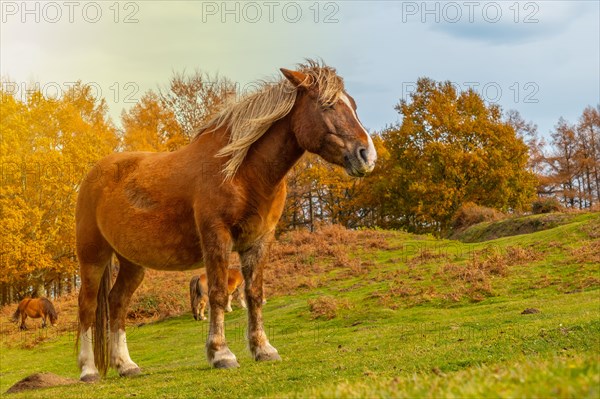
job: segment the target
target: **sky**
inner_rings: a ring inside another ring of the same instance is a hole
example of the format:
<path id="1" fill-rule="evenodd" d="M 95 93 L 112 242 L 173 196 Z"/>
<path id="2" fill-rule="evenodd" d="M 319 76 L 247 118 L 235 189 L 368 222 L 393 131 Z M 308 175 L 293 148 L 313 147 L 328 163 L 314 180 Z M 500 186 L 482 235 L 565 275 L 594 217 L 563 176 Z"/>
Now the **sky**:
<path id="1" fill-rule="evenodd" d="M 236 82 L 241 93 L 259 79 L 278 77 L 280 67 L 292 68 L 306 58 L 319 58 L 336 68 L 345 81 L 347 90 L 356 100 L 359 116 L 369 130 L 378 131 L 401 120 L 394 108 L 401 98 L 407 99 L 419 77 L 452 82 L 460 89 L 474 88 L 489 103 L 497 103 L 505 110 L 516 109 L 527 120 L 536 123 L 541 134 L 547 136 L 561 116 L 575 123 L 585 107 L 600 104 L 600 1 L 590 1 L 226 1 L 10 1 L 0 0 L 0 75 L 16 84 L 3 88 L 22 95 L 28 85 L 37 85 L 48 95 L 58 95 L 77 80 L 92 85 L 96 92 L 107 100 L 112 118 L 118 126 L 121 112 L 131 107 L 147 90 L 165 88 L 173 73 L 198 70 L 227 77 Z"/>

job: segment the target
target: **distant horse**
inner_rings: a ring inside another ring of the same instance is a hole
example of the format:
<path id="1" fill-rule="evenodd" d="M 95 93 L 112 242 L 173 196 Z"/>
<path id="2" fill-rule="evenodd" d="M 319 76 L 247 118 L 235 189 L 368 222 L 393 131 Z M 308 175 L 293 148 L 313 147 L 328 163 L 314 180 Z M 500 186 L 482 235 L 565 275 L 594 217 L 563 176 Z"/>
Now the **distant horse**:
<path id="1" fill-rule="evenodd" d="M 190 284 L 190 300 L 194 319 L 197 320 L 199 316 L 201 320 L 205 320 L 205 310 L 208 300 L 208 292 L 207 277 L 206 273 L 200 274 L 202 275 L 192 277 Z M 234 294 L 237 295 L 241 307 L 247 308 L 242 289 L 242 285 L 244 280 L 241 272 L 236 269 L 228 269 L 228 281 L 227 286 L 228 300 L 225 309 L 226 312 L 232 312 L 231 304 Z"/>
<path id="2" fill-rule="evenodd" d="M 21 301 L 13 315 L 11 320 L 16 323 L 21 319 L 20 330 L 26 330 L 25 320 L 28 316 L 31 318 L 42 318 L 42 327 L 46 327 L 46 318 L 48 317 L 52 326 L 55 326 L 57 321 L 57 313 L 52 303 L 45 297 L 39 298 L 26 298 Z"/>
<path id="3" fill-rule="evenodd" d="M 239 367 L 237 360 L 226 344 L 223 313 L 227 303 L 227 274 L 230 253 L 235 250 L 240 255 L 248 313 L 247 339 L 254 360 L 281 360 L 278 352 L 269 342 L 264 330 L 262 316 L 263 282 L 263 258 L 283 209 L 286 196 L 285 176 L 306 151 L 317 154 L 330 163 L 342 166 L 351 176 L 362 177 L 372 171 L 377 157 L 373 142 L 357 117 L 355 101 L 345 91 L 343 81 L 331 67 L 309 60 L 297 70 L 280 69 L 285 79 L 260 83 L 255 91 L 227 104 L 199 130 L 192 142 L 176 151 L 164 153 L 115 153 L 99 161 L 80 185 L 76 214 L 76 250 L 80 266 L 81 286 L 79 297 L 79 363 L 82 381 L 96 381 L 111 365 L 123 376 L 139 374 L 141 369 L 130 358 L 125 337 L 125 318 L 131 297 L 143 279 L 145 268 L 164 270 L 188 270 L 206 267 L 211 311 L 206 350 L 209 363 L 216 368 Z M 120 271 L 112 288 L 108 265 L 114 252 L 119 257 Z"/>

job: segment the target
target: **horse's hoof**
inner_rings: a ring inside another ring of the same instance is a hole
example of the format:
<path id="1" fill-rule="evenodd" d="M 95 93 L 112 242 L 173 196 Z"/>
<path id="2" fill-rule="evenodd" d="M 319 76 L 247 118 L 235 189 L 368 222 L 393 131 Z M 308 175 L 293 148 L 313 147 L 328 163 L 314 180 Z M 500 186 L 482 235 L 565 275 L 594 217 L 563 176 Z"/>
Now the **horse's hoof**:
<path id="1" fill-rule="evenodd" d="M 88 374 L 80 377 L 80 381 L 87 383 L 94 383 L 100 380 L 100 378 L 99 374 L 95 373 L 97 374 Z"/>
<path id="2" fill-rule="evenodd" d="M 208 354 L 209 363 L 215 368 L 222 369 L 227 369 L 240 367 L 235 355 L 227 347 L 223 347 L 221 350 L 214 352 Z"/>
<path id="3" fill-rule="evenodd" d="M 252 351 L 254 355 L 254 359 L 257 361 L 280 361 L 282 360 L 276 349 L 268 343 L 262 347 L 258 347 Z"/>
<path id="4" fill-rule="evenodd" d="M 277 352 L 273 352 L 275 353 L 257 353 L 255 357 L 256 362 L 257 361 L 280 361 L 282 360 L 280 356 Z"/>
<path id="5" fill-rule="evenodd" d="M 133 367 L 123 371 L 119 371 L 119 375 L 122 377 L 129 377 L 136 376 L 141 374 L 141 369 L 138 367 Z"/>
<path id="6" fill-rule="evenodd" d="M 239 364 L 236 359 L 223 359 L 213 363 L 213 367 L 219 369 L 227 369 L 236 368 L 240 367 Z"/>

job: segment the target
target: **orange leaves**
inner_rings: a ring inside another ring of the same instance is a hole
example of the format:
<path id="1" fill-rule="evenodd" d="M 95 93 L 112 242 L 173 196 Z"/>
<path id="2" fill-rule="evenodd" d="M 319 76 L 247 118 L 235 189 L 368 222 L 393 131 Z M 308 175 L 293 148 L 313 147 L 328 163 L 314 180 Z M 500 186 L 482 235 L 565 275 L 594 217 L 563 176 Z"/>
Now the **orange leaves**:
<path id="1" fill-rule="evenodd" d="M 20 288 L 45 283 L 51 271 L 74 273 L 76 266 L 73 261 L 74 245 L 74 212 L 78 185 L 88 167 L 102 157 L 115 149 L 118 142 L 116 132 L 107 116 L 104 102 L 93 97 L 88 87 L 77 84 L 69 88 L 60 98 L 46 98 L 38 90 L 29 91 L 26 98 L 20 99 L 7 92 L 1 92 L 2 106 L 0 125 L 3 137 L 0 158 L 2 166 L 2 193 L 0 201 L 2 211 L 1 250 L 1 282 L 8 283 Z"/>
<path id="2" fill-rule="evenodd" d="M 158 94 L 150 90 L 143 95 L 139 102 L 127 111 L 122 113 L 123 137 L 123 146 L 126 151 L 173 151 L 187 144 L 195 135 L 200 127 L 215 113 L 217 109 L 235 93 L 235 85 L 225 78 L 213 77 L 196 70 L 192 75 L 174 74 L 170 80 L 168 89 Z"/>
<path id="3" fill-rule="evenodd" d="M 460 93 L 448 82 L 440 83 L 427 79 L 420 79 L 409 101 L 402 100 L 396 108 L 402 113 L 403 123 L 395 129 L 390 129 L 383 134 L 384 141 L 390 152 L 393 173 L 388 180 L 392 194 L 392 210 L 398 225 L 416 231 L 429 231 L 443 233 L 448 229 L 452 216 L 461 204 L 468 201 L 494 208 L 505 210 L 522 208 L 528 204 L 534 192 L 534 181 L 526 168 L 528 158 L 527 147 L 516 135 L 514 129 L 500 119 L 501 111 L 496 105 L 487 106 L 477 93 L 470 91 Z"/>

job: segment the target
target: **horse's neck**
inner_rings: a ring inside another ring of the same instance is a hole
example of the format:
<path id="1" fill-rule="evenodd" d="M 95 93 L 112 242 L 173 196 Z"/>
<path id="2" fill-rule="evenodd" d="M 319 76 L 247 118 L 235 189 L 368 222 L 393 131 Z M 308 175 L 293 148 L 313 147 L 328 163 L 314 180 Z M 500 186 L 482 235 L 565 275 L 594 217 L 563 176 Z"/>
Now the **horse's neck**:
<path id="1" fill-rule="evenodd" d="M 240 167 L 240 172 L 257 177 L 260 182 L 265 185 L 264 189 L 275 188 L 283 181 L 286 175 L 305 152 L 299 145 L 294 134 L 290 128 L 289 115 L 274 123 L 268 131 L 255 143 L 251 147 L 244 161 Z"/>
<path id="2" fill-rule="evenodd" d="M 268 195 L 279 187 L 286 175 L 304 153 L 290 127 L 290 114 L 274 123 L 262 137 L 251 146 L 237 173 L 244 181 L 249 182 L 253 189 L 260 190 L 263 194 Z M 208 156 L 214 156 L 221 148 L 227 144 L 227 137 L 222 130 L 215 132 L 208 132 L 206 137 L 201 137 L 179 151 L 184 152 L 189 150 L 190 154 L 185 154 L 183 158 L 190 157 L 200 162 L 204 162 L 203 157 Z M 201 153 L 201 158 L 196 157 Z M 221 163 L 220 167 L 225 166 Z"/>

